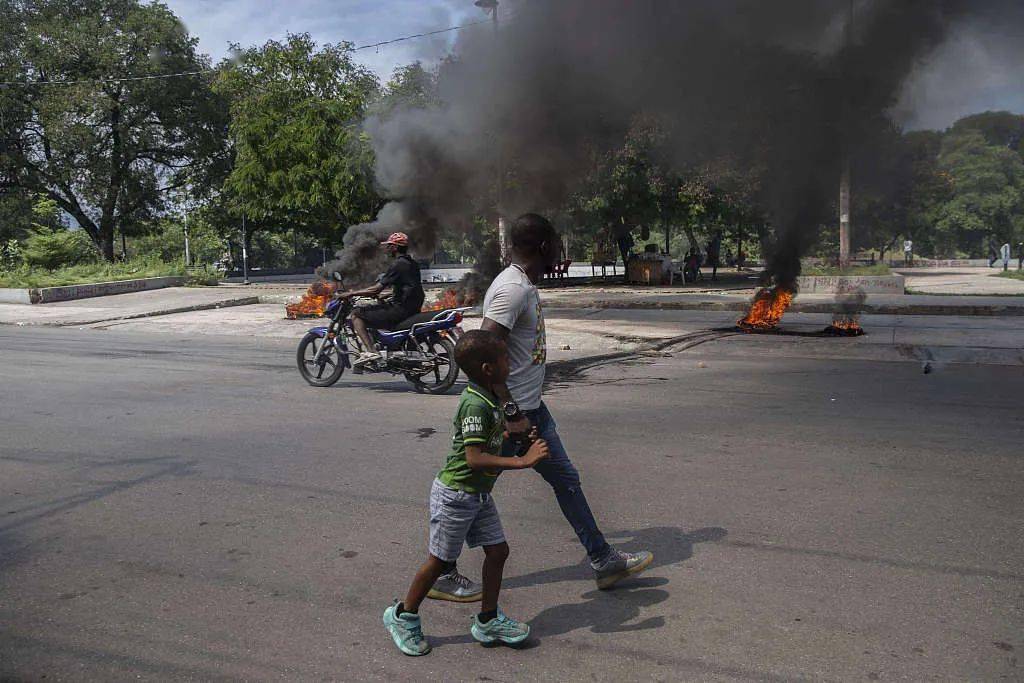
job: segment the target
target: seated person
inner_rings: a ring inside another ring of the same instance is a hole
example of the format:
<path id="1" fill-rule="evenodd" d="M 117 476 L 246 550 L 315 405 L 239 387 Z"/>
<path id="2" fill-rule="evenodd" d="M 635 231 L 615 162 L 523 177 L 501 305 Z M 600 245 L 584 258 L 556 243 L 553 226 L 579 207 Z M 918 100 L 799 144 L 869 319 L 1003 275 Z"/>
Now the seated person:
<path id="1" fill-rule="evenodd" d="M 380 359 L 368 332 L 368 328 L 391 330 L 406 319 L 420 312 L 425 296 L 421 281 L 419 264 L 407 253 L 409 240 L 405 233 L 397 232 L 381 243 L 394 262 L 375 284 L 367 288 L 339 293 L 338 297 L 344 299 L 362 296 L 378 297 L 386 287 L 393 287 L 393 293 L 389 301 L 357 309 L 352 313 L 353 328 L 362 343 L 364 349 L 353 365 L 360 366 Z"/>

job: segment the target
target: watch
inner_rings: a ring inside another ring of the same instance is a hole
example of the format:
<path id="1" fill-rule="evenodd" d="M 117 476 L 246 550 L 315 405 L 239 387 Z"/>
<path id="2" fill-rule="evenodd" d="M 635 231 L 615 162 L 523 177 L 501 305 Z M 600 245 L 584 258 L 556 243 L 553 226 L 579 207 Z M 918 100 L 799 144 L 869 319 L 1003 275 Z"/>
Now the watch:
<path id="1" fill-rule="evenodd" d="M 510 421 L 514 421 L 520 418 L 522 415 L 520 408 L 516 402 L 510 399 L 501 405 L 502 412 L 506 420 Z"/>

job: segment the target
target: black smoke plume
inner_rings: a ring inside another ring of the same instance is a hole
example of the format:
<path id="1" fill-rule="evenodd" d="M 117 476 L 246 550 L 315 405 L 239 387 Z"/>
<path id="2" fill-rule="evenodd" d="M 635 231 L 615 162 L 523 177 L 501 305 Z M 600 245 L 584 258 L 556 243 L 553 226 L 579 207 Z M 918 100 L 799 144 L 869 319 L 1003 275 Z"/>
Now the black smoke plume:
<path id="1" fill-rule="evenodd" d="M 340 258 L 344 270 L 365 272 L 371 232 L 375 239 L 394 229 L 403 229 L 424 247 L 433 244 L 438 227 L 469 229 L 473 215 L 489 215 L 498 195 L 497 167 L 506 169 L 500 181 L 500 210 L 510 218 L 526 210 L 546 212 L 562 204 L 586 171 L 594 152 L 617 147 L 637 113 L 655 117 L 667 127 L 660 152 L 666 163 L 684 172 L 726 160 L 735 167 L 758 169 L 756 203 L 772 225 L 774 237 L 767 255 L 767 274 L 773 283 L 791 285 L 800 271 L 799 257 L 814 241 L 822 224 L 833 222 L 842 158 L 871 153 L 864 141 L 875 123 L 885 119 L 907 78 L 959 23 L 977 12 L 996 13 L 1015 4 L 1010 0 L 854 0 L 719 0 L 715 2 L 666 2 L 659 0 L 502 0 L 502 28 L 496 33 L 487 24 L 462 31 L 454 55 L 439 67 L 436 106 L 401 108 L 367 123 L 377 156 L 377 178 L 384 193 L 395 199 L 372 224 L 354 227 Z"/>

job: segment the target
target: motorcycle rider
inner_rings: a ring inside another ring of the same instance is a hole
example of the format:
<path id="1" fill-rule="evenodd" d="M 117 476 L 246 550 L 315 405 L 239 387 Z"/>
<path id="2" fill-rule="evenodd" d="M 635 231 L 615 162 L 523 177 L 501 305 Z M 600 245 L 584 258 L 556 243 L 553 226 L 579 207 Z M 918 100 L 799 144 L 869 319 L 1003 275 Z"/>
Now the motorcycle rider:
<path id="1" fill-rule="evenodd" d="M 337 298 L 346 299 L 362 296 L 367 297 L 379 297 L 386 287 L 393 287 L 393 293 L 389 301 L 383 301 L 375 305 L 358 308 L 352 314 L 353 328 L 362 343 L 364 349 L 353 365 L 357 367 L 379 360 L 382 356 L 374 350 L 374 344 L 369 335 L 368 328 L 391 330 L 408 318 L 420 312 L 425 296 L 421 281 L 419 264 L 408 254 L 409 237 L 404 233 L 395 231 L 381 245 L 394 261 L 387 271 L 377 279 L 375 284 L 364 289 L 339 293 Z"/>

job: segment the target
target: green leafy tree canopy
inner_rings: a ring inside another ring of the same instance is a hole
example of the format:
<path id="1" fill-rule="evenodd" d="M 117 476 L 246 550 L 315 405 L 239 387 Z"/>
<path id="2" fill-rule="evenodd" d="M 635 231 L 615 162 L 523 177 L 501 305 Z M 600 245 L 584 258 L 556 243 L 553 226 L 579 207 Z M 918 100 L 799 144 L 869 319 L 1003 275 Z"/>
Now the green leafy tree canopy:
<path id="1" fill-rule="evenodd" d="M 223 186 L 233 210 L 255 220 L 254 227 L 282 231 L 295 228 L 333 240 L 339 238 L 346 226 L 368 220 L 380 205 L 373 186 L 373 157 L 368 138 L 362 129 L 362 120 L 378 90 L 378 82 L 373 73 L 353 61 L 351 44 L 326 45 L 318 49 L 308 34 L 290 35 L 285 42 L 270 41 L 258 48 L 236 49 L 236 58 L 222 68 L 215 89 L 229 99 L 232 118 L 230 127 L 235 156 L 233 169 Z"/>
<path id="2" fill-rule="evenodd" d="M 0 76 L 19 84 L 0 91 L 0 106 L 4 110 L 5 144 L 0 155 L 0 182 L 46 196 L 74 218 L 107 260 L 113 259 L 115 233 L 125 224 L 162 210 L 168 191 L 185 186 L 223 150 L 225 122 L 223 109 L 208 87 L 208 78 L 205 74 L 168 78 L 163 76 L 209 69 L 208 59 L 196 53 L 196 42 L 164 4 L 141 4 L 136 0 L 17 0 L 3 3 L 2 22 L 7 32 L 0 44 Z"/>

